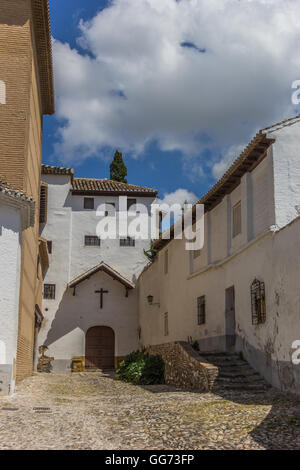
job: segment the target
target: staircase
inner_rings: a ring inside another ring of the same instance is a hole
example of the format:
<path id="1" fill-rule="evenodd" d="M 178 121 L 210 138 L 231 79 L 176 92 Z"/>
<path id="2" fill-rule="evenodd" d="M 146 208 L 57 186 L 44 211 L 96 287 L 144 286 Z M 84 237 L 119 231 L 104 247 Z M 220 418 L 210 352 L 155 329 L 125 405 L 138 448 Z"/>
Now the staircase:
<path id="1" fill-rule="evenodd" d="M 227 390 L 230 391 L 245 391 L 262 393 L 269 389 L 270 387 L 260 375 L 260 374 L 253 369 L 238 353 L 214 352 L 200 352 L 201 357 L 218 368 L 219 372 L 218 376 L 214 383 L 213 391 Z"/>

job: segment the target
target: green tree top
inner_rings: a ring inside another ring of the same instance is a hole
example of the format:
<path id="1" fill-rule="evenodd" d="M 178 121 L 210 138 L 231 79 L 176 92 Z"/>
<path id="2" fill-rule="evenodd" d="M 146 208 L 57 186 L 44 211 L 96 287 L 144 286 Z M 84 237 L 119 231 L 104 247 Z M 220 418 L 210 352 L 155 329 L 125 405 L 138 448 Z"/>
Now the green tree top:
<path id="1" fill-rule="evenodd" d="M 127 179 L 126 178 L 127 174 L 127 170 L 126 165 L 125 165 L 123 160 L 122 153 L 117 150 L 115 153 L 114 158 L 110 166 L 110 179 L 114 181 L 120 182 L 127 183 Z"/>

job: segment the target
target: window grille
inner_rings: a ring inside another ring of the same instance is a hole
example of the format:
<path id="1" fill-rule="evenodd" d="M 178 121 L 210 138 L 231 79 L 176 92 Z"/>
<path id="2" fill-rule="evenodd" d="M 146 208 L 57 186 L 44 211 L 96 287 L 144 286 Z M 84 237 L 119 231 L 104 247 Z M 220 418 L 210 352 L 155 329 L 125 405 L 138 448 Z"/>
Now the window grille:
<path id="1" fill-rule="evenodd" d="M 264 282 L 255 279 L 251 285 L 251 296 L 252 318 L 252 325 L 256 325 L 265 323 L 266 319 L 265 295 L 265 286 Z"/>
<path id="2" fill-rule="evenodd" d="M 233 209 L 233 238 L 240 234 L 242 231 L 241 209 L 241 202 L 240 202 L 234 206 Z"/>
<path id="3" fill-rule="evenodd" d="M 200 325 L 205 324 L 206 320 L 206 309 L 205 300 L 205 296 L 200 296 L 202 297 L 198 297 L 197 302 L 197 315 L 198 325 Z"/>
<path id="4" fill-rule="evenodd" d="M 56 286 L 53 284 L 44 284 L 44 296 L 43 294 L 44 299 L 55 299 L 55 290 Z"/>
<path id="5" fill-rule="evenodd" d="M 123 247 L 135 247 L 135 239 L 128 237 L 126 238 L 124 238 L 120 239 L 120 246 Z"/>
<path id="6" fill-rule="evenodd" d="M 88 235 L 86 236 L 85 237 L 85 246 L 100 246 L 100 238 L 96 236 L 92 236 Z"/>

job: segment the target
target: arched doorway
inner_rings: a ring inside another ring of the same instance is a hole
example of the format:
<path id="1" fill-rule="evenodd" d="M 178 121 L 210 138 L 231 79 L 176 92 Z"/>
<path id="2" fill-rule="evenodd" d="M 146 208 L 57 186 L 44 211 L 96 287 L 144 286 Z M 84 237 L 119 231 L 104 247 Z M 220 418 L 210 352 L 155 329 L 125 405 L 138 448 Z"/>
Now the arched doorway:
<path id="1" fill-rule="evenodd" d="M 86 340 L 85 357 L 86 369 L 114 369 L 115 344 L 115 337 L 114 332 L 111 328 L 104 326 L 97 326 L 89 329 L 86 334 Z"/>

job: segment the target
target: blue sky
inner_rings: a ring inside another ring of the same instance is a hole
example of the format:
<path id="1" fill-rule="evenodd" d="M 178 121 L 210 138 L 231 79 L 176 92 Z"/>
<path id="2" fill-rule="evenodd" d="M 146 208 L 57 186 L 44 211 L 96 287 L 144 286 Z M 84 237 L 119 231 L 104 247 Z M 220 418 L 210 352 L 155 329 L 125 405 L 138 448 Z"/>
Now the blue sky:
<path id="1" fill-rule="evenodd" d="M 291 1 L 291 8 L 286 8 L 281 0 L 242 2 L 235 0 L 182 0 L 178 3 L 173 0 L 117 0 L 110 2 L 103 0 L 50 0 L 52 35 L 55 40 L 54 55 L 56 102 L 57 114 L 44 118 L 43 162 L 49 164 L 74 167 L 76 176 L 101 178 L 109 177 L 109 164 L 116 148 L 122 151 L 128 170 L 128 182 L 157 188 L 161 198 L 183 188 L 191 200 L 204 194 L 240 152 L 259 128 L 294 115 L 298 110 L 290 106 L 291 82 L 298 79 L 299 64 L 297 42 L 299 38 L 299 3 Z"/>
<path id="2" fill-rule="evenodd" d="M 144 153 L 137 160 L 124 152 L 123 156 L 128 170 L 128 182 L 144 186 L 157 188 L 161 197 L 166 193 L 170 193 L 180 188 L 184 188 L 198 196 L 205 192 L 214 181 L 211 177 L 204 178 L 200 181 L 192 181 L 187 175 L 182 175 L 182 155 L 179 151 L 166 152 L 159 149 L 154 141 L 146 148 Z M 50 0 L 51 32 L 53 37 L 63 42 L 68 42 L 72 47 L 76 47 L 76 38 L 78 34 L 78 23 L 80 19 L 89 20 L 100 10 L 106 7 L 108 2 L 104 0 L 65 0 Z M 44 126 L 43 159 L 44 163 L 55 165 L 65 164 L 58 155 L 54 155 L 53 146 L 56 139 L 57 125 L 57 119 L 55 115 L 45 117 Z M 103 160 L 96 155 L 80 164 L 70 162 L 70 166 L 74 167 L 76 176 L 96 178 L 109 177 L 109 162 Z M 112 158 L 115 150 L 111 149 Z"/>

